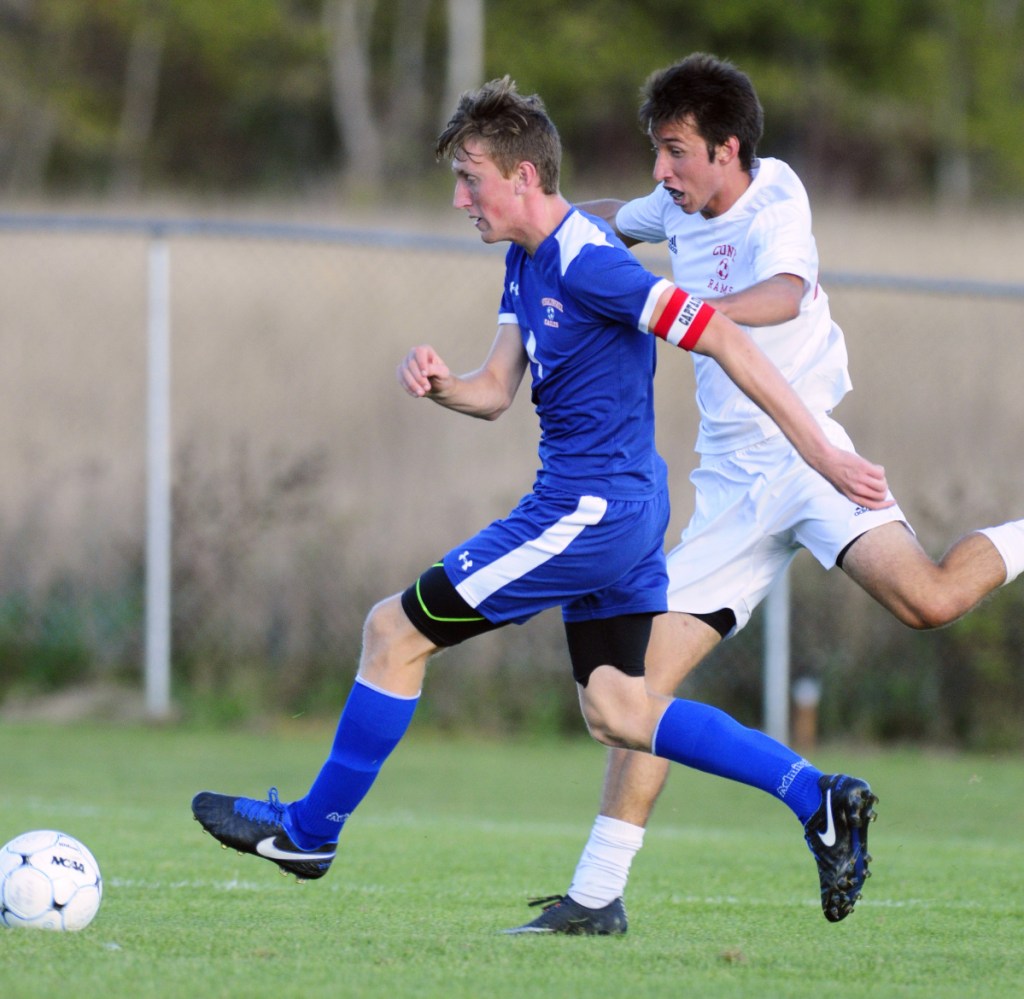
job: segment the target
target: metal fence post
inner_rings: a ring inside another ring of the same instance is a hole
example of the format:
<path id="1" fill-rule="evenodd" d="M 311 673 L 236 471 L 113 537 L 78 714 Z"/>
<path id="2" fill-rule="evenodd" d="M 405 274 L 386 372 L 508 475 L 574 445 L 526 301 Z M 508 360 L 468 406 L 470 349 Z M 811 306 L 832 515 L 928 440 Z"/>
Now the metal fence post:
<path id="1" fill-rule="evenodd" d="M 170 710 L 171 525 L 170 424 L 170 258 L 167 240 L 159 230 L 155 230 L 148 249 L 148 304 L 147 327 L 148 349 L 147 434 L 147 504 L 145 588 L 145 703 L 148 716 L 157 719 L 168 717 Z"/>
<path id="2" fill-rule="evenodd" d="M 789 620 L 790 592 L 789 570 L 788 567 L 771 590 L 765 600 L 764 641 L 764 732 L 784 744 L 789 742 L 789 701 L 790 645 Z"/>

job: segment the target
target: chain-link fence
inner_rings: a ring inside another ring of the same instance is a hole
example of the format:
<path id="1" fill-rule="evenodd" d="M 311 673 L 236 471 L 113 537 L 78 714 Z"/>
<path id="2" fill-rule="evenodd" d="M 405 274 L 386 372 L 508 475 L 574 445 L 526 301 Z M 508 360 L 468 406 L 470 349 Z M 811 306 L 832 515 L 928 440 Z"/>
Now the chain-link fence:
<path id="1" fill-rule="evenodd" d="M 536 422 L 525 396 L 496 424 L 463 418 L 402 394 L 393 376 L 397 361 L 413 343 L 432 342 L 456 371 L 478 365 L 494 333 L 504 251 L 466 239 L 394 231 L 187 221 L 137 221 L 21 215 L 0 217 L 0 345 L 0 697 L 83 679 L 138 682 L 145 642 L 143 607 L 147 498 L 147 409 L 152 245 L 159 240 L 168 250 L 171 464 L 173 486 L 172 639 L 175 702 L 191 712 L 336 709 L 355 668 L 361 623 L 372 602 L 402 588 L 432 560 L 527 492 L 536 467 Z M 855 390 L 837 414 L 864 454 L 881 462 L 926 548 L 938 555 L 960 532 L 1015 516 L 1021 506 L 1016 444 L 1024 435 L 1023 364 L 1017 338 L 1024 327 L 1024 287 L 824 274 L 835 316 L 847 332 Z M 822 724 L 828 732 L 971 738 L 978 719 L 956 720 L 965 674 L 997 686 L 986 702 L 1018 711 L 1023 683 L 992 662 L 994 641 L 986 639 L 986 664 L 958 663 L 978 642 L 957 625 L 956 640 L 905 634 L 851 584 L 802 555 L 794 566 L 791 646 L 794 670 L 825 682 Z M 452 650 L 432 663 L 423 711 L 438 723 L 499 729 L 580 727 L 557 613 Z M 689 517 L 696 417 L 690 363 L 665 348 L 658 376 L 659 443 L 672 471 L 674 511 L 670 542 Z M 761 637 L 757 619 L 745 633 L 722 647 L 688 682 L 690 693 L 717 701 L 756 724 L 761 704 Z M 648 248 L 644 261 L 664 271 L 664 253 Z"/>

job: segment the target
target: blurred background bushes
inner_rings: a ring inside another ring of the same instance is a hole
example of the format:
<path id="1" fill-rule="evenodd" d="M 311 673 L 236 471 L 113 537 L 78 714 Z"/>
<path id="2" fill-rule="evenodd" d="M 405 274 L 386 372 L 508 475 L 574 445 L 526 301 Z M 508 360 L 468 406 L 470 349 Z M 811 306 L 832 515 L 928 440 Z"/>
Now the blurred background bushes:
<path id="1" fill-rule="evenodd" d="M 343 195 L 398 203 L 416 200 L 424 183 L 438 183 L 430 143 L 462 90 L 505 72 L 544 97 L 563 134 L 573 188 L 642 176 L 647 144 L 634 121 L 639 87 L 649 72 L 699 49 L 731 59 L 752 75 L 768 113 L 765 149 L 792 162 L 812 188 L 846 196 L 935 198 L 956 203 L 1015 195 L 1024 179 L 1024 4 L 1019 0 L 740 0 L 565 0 L 557 5 L 539 0 L 95 0 L 0 0 L 0 190 L 17 195 L 91 194 L 120 198 L 171 192 L 227 196 Z"/>

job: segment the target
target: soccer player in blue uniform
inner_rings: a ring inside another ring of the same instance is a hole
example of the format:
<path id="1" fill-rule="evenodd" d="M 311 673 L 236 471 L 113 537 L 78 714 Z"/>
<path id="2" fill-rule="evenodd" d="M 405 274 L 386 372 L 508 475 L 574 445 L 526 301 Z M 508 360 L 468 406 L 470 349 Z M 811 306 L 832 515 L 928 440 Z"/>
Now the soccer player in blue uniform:
<path id="1" fill-rule="evenodd" d="M 273 789 L 265 800 L 200 791 L 191 802 L 195 818 L 224 845 L 268 859 L 300 879 L 321 878 L 334 858 L 340 832 L 411 722 L 431 654 L 511 622 L 521 623 L 548 607 L 562 606 L 573 674 L 589 731 L 602 744 L 640 750 L 761 788 L 786 802 L 803 823 L 822 807 L 821 772 L 788 748 L 708 705 L 656 695 L 644 683 L 644 659 L 653 617 L 667 610 L 663 541 L 669 515 L 665 467 L 655 448 L 652 393 L 657 338 L 715 359 L 743 391 L 769 414 L 809 464 L 848 497 L 872 509 L 888 502 L 884 469 L 830 443 L 816 421 L 769 360 L 735 324 L 671 283 L 645 270 L 604 222 L 575 210 L 559 193 L 560 141 L 539 97 L 523 97 L 507 77 L 464 95 L 437 144 L 438 155 L 450 159 L 455 179 L 455 207 L 465 210 L 485 242 L 510 241 L 497 335 L 481 368 L 456 377 L 431 346 L 414 347 L 398 367 L 399 382 L 409 394 L 474 417 L 493 420 L 509 407 L 528 369 L 540 425 L 540 470 L 532 490 L 511 513 L 451 549 L 403 592 L 379 602 L 367 616 L 358 676 L 345 705 L 329 755 L 304 798 L 284 804 Z M 843 893 L 867 874 L 866 828 L 874 798 L 867 784 L 859 780 L 861 805 L 853 825 L 837 813 L 834 825 L 835 892 Z"/>

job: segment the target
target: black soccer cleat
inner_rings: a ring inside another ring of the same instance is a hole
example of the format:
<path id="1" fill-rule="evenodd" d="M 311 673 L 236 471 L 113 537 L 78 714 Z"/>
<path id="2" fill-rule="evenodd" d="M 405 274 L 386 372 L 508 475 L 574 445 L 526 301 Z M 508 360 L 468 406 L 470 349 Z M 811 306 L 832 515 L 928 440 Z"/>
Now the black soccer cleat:
<path id="1" fill-rule="evenodd" d="M 594 909 L 582 905 L 565 894 L 530 900 L 529 906 L 543 905 L 543 912 L 532 921 L 521 926 L 501 931 L 507 934 L 555 933 L 569 935 L 621 935 L 627 932 L 627 918 L 622 898 L 618 898 L 602 908 Z"/>
<path id="2" fill-rule="evenodd" d="M 271 788 L 267 800 L 230 796 L 207 791 L 200 792 L 191 800 L 194 818 L 224 846 L 267 859 L 278 865 L 283 874 L 293 873 L 299 882 L 321 878 L 328 870 L 336 854 L 336 843 L 326 843 L 312 850 L 303 850 L 295 845 L 283 826 L 285 806 L 279 802 L 277 788 Z"/>
<path id="3" fill-rule="evenodd" d="M 818 865 L 823 913 L 829 922 L 838 922 L 850 914 L 870 873 L 868 866 L 872 859 L 868 851 L 868 824 L 876 818 L 874 807 L 878 799 L 866 781 L 841 774 L 823 776 L 818 782 L 823 795 L 821 807 L 805 824 L 805 839 Z"/>

